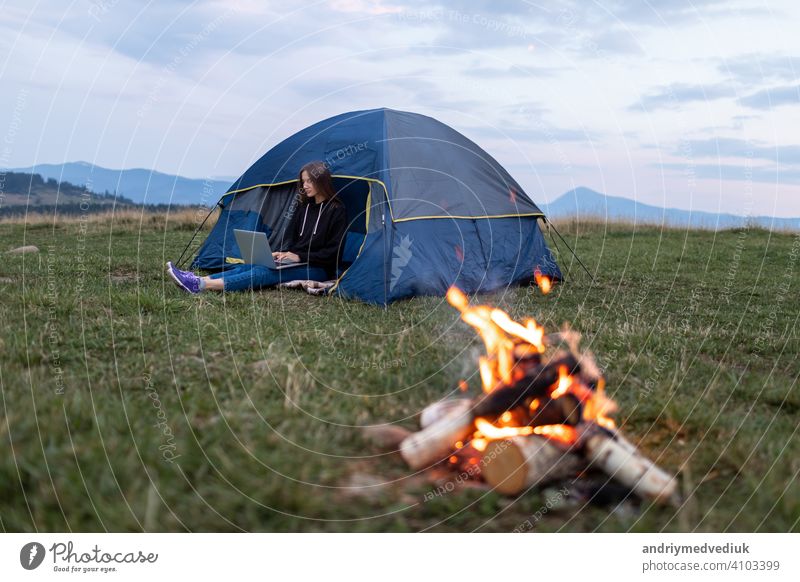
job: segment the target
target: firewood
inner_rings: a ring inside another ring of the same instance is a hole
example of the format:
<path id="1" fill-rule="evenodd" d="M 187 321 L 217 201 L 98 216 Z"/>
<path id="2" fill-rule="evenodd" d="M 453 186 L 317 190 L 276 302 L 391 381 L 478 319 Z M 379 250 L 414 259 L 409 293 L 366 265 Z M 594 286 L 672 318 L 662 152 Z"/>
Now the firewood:
<path id="1" fill-rule="evenodd" d="M 377 425 L 363 428 L 363 434 L 365 439 L 373 443 L 382 449 L 391 450 L 397 450 L 401 442 L 411 434 L 410 431 L 402 427 L 394 425 Z"/>
<path id="2" fill-rule="evenodd" d="M 454 448 L 457 441 L 463 441 L 474 431 L 473 416 L 470 410 L 455 410 L 440 418 L 420 431 L 410 435 L 401 442 L 400 447 L 401 455 L 410 467 L 415 470 L 429 466 L 442 460 L 450 455 Z"/>
<path id="3" fill-rule="evenodd" d="M 533 435 L 531 436 L 519 436 L 509 439 L 490 442 L 484 452 L 481 473 L 486 482 L 499 493 L 511 495 L 519 493 L 531 487 L 572 476 L 583 468 L 584 463 L 579 456 L 566 451 L 545 438 Z"/>
<path id="4" fill-rule="evenodd" d="M 675 495 L 677 485 L 675 479 L 643 456 L 637 448 L 618 433 L 603 430 L 589 431 L 585 443 L 585 455 L 593 467 L 601 470 L 614 479 L 630 488 L 640 497 L 662 503 L 668 503 Z"/>
<path id="5" fill-rule="evenodd" d="M 452 398 L 435 402 L 423 409 L 420 415 L 420 426 L 424 429 L 445 416 L 458 412 L 468 412 L 472 407 L 472 400 L 464 398 Z"/>
<path id="6" fill-rule="evenodd" d="M 558 381 L 560 368 L 565 367 L 570 374 L 577 373 L 580 369 L 578 362 L 572 355 L 567 354 L 562 357 L 553 360 L 547 364 L 539 366 L 513 385 L 499 388 L 485 395 L 476 405 L 474 411 L 475 416 L 491 418 L 501 415 L 502 413 L 518 406 L 523 406 L 533 398 L 547 396 L 549 388 Z"/>
<path id="7" fill-rule="evenodd" d="M 556 399 L 545 397 L 539 399 L 539 406 L 534 410 L 530 412 L 530 419 L 526 424 L 530 426 L 565 424 L 572 426 L 576 426 L 582 420 L 582 406 L 579 399 L 573 394 L 567 393 Z"/>

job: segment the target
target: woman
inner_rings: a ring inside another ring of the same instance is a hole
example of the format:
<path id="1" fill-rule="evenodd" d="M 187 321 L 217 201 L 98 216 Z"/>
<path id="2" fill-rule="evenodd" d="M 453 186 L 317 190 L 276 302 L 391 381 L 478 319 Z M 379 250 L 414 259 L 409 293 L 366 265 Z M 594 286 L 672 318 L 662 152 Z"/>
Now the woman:
<path id="1" fill-rule="evenodd" d="M 205 291 L 238 291 L 273 286 L 281 282 L 303 279 L 324 281 L 335 278 L 339 250 L 347 228 L 346 208 L 335 196 L 330 172 L 323 162 L 315 161 L 302 166 L 299 177 L 301 203 L 287 229 L 282 247 L 287 250 L 273 253 L 274 259 L 282 264 L 300 262 L 308 264 L 276 270 L 261 265 L 243 264 L 206 277 L 200 277 L 189 271 L 183 271 L 168 262 L 167 270 L 178 286 L 187 292 L 195 294 Z"/>

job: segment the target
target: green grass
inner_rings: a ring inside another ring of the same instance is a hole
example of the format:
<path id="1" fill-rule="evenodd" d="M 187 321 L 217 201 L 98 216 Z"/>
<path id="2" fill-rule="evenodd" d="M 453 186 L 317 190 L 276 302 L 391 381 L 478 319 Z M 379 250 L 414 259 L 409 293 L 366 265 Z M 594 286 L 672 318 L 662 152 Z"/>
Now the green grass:
<path id="1" fill-rule="evenodd" d="M 98 221 L 32 225 L 0 223 L 0 251 L 26 244 L 39 245 L 41 254 L 0 257 L 0 389 L 0 523 L 5 531 L 107 530 L 112 531 L 512 531 L 544 507 L 548 493 L 535 491 L 514 499 L 471 488 L 424 500 L 435 485 L 413 475 L 396 455 L 383 454 L 363 439 L 359 426 L 392 421 L 413 429 L 421 407 L 449 393 L 461 376 L 476 390 L 477 338 L 441 298 L 418 298 L 381 309 L 357 303 L 277 291 L 194 297 L 182 294 L 164 277 L 164 261 L 174 259 L 190 235 L 186 228 L 153 220 L 109 226 Z M 643 505 L 638 513 L 568 505 L 547 512 L 534 526 L 537 531 L 797 531 L 800 514 L 798 414 L 798 297 L 800 238 L 754 230 L 717 233 L 584 224 L 564 226 L 564 233 L 597 276 L 595 286 L 563 255 L 574 278 L 547 297 L 527 287 L 479 297 L 517 316 L 533 315 L 551 331 L 569 321 L 605 368 L 610 394 L 619 402 L 621 427 L 654 461 L 679 476 L 686 499 L 680 508 Z M 378 480 L 389 484 L 360 490 L 347 485 Z"/>

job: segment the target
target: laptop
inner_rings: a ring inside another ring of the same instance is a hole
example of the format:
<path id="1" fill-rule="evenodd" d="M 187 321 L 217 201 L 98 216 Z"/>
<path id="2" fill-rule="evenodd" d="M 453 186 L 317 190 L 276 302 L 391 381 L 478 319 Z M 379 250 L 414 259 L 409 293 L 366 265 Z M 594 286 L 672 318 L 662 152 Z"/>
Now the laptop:
<path id="1" fill-rule="evenodd" d="M 301 262 L 291 262 L 281 263 L 274 260 L 267 236 L 264 232 L 234 229 L 235 238 L 240 250 L 243 259 L 245 263 L 265 266 L 271 269 L 279 270 L 284 268 L 304 265 L 307 263 Z"/>

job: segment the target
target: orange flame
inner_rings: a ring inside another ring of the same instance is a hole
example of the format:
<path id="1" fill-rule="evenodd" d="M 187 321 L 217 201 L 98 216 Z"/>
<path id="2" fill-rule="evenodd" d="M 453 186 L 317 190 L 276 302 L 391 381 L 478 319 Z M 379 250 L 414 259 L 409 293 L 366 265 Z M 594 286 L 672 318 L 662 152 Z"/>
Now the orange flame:
<path id="1" fill-rule="evenodd" d="M 481 305 L 471 307 L 465 294 L 455 287 L 451 287 L 447 293 L 448 302 L 461 312 L 461 319 L 475 329 L 484 342 L 486 355 L 479 358 L 479 368 L 483 390 L 488 393 L 501 385 L 513 384 L 515 367 L 514 346 L 519 343 L 528 344 L 539 353 L 546 351 L 543 339 L 545 330 L 532 319 L 527 319 L 523 325 L 511 319 L 504 311 Z"/>
<path id="2" fill-rule="evenodd" d="M 533 434 L 535 429 L 529 426 L 519 427 L 498 427 L 494 425 L 486 420 L 478 417 L 475 421 L 476 428 L 482 436 L 492 440 L 502 439 L 517 436 L 521 436 Z"/>
<path id="3" fill-rule="evenodd" d="M 468 307 L 468 299 L 465 294 L 455 287 L 450 287 L 446 295 L 448 302 L 454 307 L 462 311 Z"/>
<path id="4" fill-rule="evenodd" d="M 533 433 L 543 436 L 547 438 L 567 444 L 573 444 L 577 439 L 577 433 L 576 429 L 570 426 L 562 424 L 555 425 L 546 425 L 538 426 L 533 428 Z"/>
<path id="5" fill-rule="evenodd" d="M 535 281 L 541 292 L 546 295 L 551 291 L 552 287 L 552 281 L 550 277 L 542 274 L 540 270 L 537 268 L 534 273 Z"/>
<path id="6" fill-rule="evenodd" d="M 603 379 L 600 379 L 594 392 L 588 391 L 588 397 L 581 398 L 584 404 L 583 417 L 584 421 L 593 421 L 605 428 L 612 429 L 616 429 L 616 422 L 607 415 L 616 412 L 617 406 L 615 402 L 608 398 L 605 394 L 605 383 Z"/>
<path id="7" fill-rule="evenodd" d="M 550 396 L 554 399 L 566 394 L 566 393 L 572 384 L 572 377 L 568 374 L 566 366 L 559 366 L 559 378 L 556 389 L 551 392 Z"/>
<path id="8" fill-rule="evenodd" d="M 532 319 L 527 319 L 524 326 L 514 321 L 503 311 L 499 309 L 494 309 L 491 313 L 491 320 L 503 331 L 534 346 L 541 353 L 545 352 L 545 347 L 543 343 L 544 329 L 540 326 Z"/>
<path id="9" fill-rule="evenodd" d="M 483 305 L 470 306 L 467 296 L 457 288 L 451 287 L 447 294 L 448 302 L 460 311 L 462 320 L 474 328 L 484 342 L 485 355 L 479 357 L 478 364 L 483 391 L 487 393 L 504 386 L 512 385 L 525 372 L 520 368 L 515 377 L 515 367 L 520 359 L 545 352 L 544 328 L 531 318 L 526 319 L 521 323 L 515 321 L 503 310 Z M 562 424 L 538 426 L 514 426 L 518 421 L 513 413 L 505 412 L 495 425 L 482 417 L 475 420 L 475 431 L 469 443 L 476 451 L 484 451 L 489 441 L 534 434 L 566 444 L 573 444 L 577 439 L 577 431 L 574 427 Z M 615 428 L 615 422 L 607 416 L 616 410 L 616 404 L 605 396 L 602 378 L 594 391 L 578 378 L 570 375 L 567 366 L 560 366 L 558 380 L 551 389 L 550 398 L 556 399 L 570 393 L 583 404 L 583 421 L 593 422 L 608 428 Z M 543 293 L 550 292 L 550 279 L 536 270 L 536 281 Z M 529 404 L 530 413 L 536 411 L 541 404 L 537 398 Z"/>
<path id="10" fill-rule="evenodd" d="M 470 445 L 477 451 L 482 452 L 487 448 L 488 442 L 485 438 L 475 437 L 470 441 Z"/>

